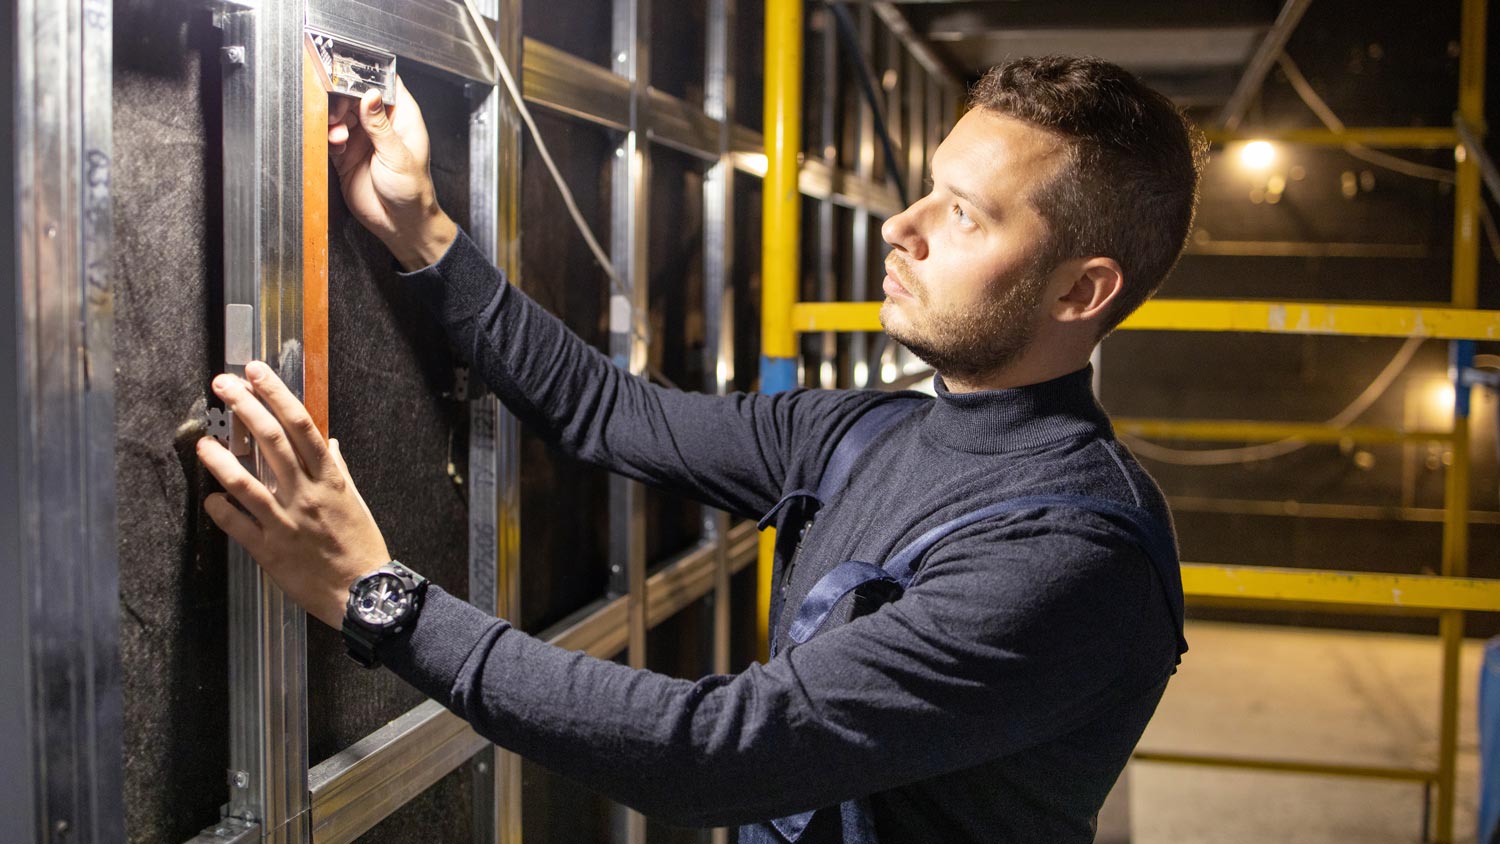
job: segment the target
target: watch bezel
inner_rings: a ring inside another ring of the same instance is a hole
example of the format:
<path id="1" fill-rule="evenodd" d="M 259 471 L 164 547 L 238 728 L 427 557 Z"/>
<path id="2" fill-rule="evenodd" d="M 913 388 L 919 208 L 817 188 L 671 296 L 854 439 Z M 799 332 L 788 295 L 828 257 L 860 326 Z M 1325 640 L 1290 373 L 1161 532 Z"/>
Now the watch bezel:
<path id="1" fill-rule="evenodd" d="M 427 581 L 395 560 L 361 577 L 350 585 L 346 606 L 345 618 L 351 624 L 378 637 L 401 632 L 420 610 Z M 408 601 L 397 615 L 388 621 L 382 622 L 370 620 L 361 613 L 360 600 L 375 583 L 386 579 L 394 580 L 397 588 L 404 593 Z"/>

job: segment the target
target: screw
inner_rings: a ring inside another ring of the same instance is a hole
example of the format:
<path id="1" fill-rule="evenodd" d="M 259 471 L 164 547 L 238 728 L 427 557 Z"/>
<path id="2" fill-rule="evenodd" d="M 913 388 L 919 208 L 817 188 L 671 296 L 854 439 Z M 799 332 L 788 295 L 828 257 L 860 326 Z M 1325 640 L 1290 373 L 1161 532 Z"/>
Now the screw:
<path id="1" fill-rule="evenodd" d="M 617 63 L 623 64 L 627 62 L 628 56 L 625 51 L 622 51 L 617 54 L 616 59 Z"/>
<path id="2" fill-rule="evenodd" d="M 245 50 L 243 46 L 237 45 L 222 48 L 222 58 L 225 63 L 232 65 L 242 65 L 245 61 Z"/>
<path id="3" fill-rule="evenodd" d="M 231 783 L 234 787 L 241 788 L 247 787 L 249 783 L 248 773 L 245 771 L 231 771 Z"/>

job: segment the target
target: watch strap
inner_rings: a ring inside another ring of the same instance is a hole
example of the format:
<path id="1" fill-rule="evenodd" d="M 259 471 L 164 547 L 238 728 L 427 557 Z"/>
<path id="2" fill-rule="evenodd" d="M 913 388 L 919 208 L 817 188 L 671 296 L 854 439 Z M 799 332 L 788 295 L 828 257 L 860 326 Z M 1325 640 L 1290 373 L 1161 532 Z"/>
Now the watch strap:
<path id="1" fill-rule="evenodd" d="M 359 626 L 346 617 L 342 624 L 342 633 L 346 646 L 348 656 L 363 667 L 368 668 L 373 668 L 381 665 L 375 652 L 376 638 L 371 632 Z"/>

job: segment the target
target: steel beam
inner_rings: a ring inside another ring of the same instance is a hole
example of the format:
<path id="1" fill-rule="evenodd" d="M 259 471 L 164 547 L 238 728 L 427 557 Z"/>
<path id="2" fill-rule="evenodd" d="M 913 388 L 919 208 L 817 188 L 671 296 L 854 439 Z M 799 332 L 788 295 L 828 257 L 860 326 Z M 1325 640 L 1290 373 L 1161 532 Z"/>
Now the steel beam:
<path id="1" fill-rule="evenodd" d="M 9 116 L 0 137 L 4 248 L 0 250 L 0 332 L 6 339 L 0 366 L 0 568 L 16 597 L 0 628 L 7 652 L 0 664 L 7 673 L 0 709 L 8 735 L 0 741 L 0 840 L 20 842 L 68 841 L 103 844 L 124 839 L 122 712 L 120 678 L 114 467 L 113 304 L 111 194 L 111 5 L 103 0 L 52 2 L 21 1 L 7 7 L 7 24 L 0 33 L 0 104 Z"/>
<path id="2" fill-rule="evenodd" d="M 303 140 L 303 4 L 292 0 L 225 15 L 223 136 L 225 261 L 224 303 L 254 308 L 251 356 L 267 361 L 299 399 L 303 394 L 302 274 L 303 270 L 302 166 Z M 239 546 L 232 544 L 229 557 L 231 748 L 229 817 L 260 824 L 266 842 L 304 842 L 308 834 L 306 687 L 306 617 Z M 242 376 L 244 360 L 226 355 L 229 372 Z M 269 474 L 254 454 L 246 462 L 263 478 Z"/>
<path id="3" fill-rule="evenodd" d="M 1449 442 L 1454 438 L 1451 431 L 1404 430 L 1363 426 L 1338 427 L 1316 422 L 1273 422 L 1241 420 L 1148 419 L 1120 417 L 1110 420 L 1119 433 L 1151 438 L 1221 442 L 1266 442 L 1287 439 L 1295 439 L 1319 443 L 1337 443 L 1348 441 L 1366 444 L 1379 444 L 1417 442 Z"/>
<path id="4" fill-rule="evenodd" d="M 1232 132 L 1238 128 L 1253 99 L 1259 94 L 1267 75 L 1303 16 L 1311 0 L 1285 0 L 1278 16 L 1262 38 L 1236 85 L 1235 89 L 1218 116 L 1217 123 L 1220 128 Z"/>
<path id="5" fill-rule="evenodd" d="M 1184 563 L 1181 567 L 1185 595 L 1192 601 L 1214 600 L 1247 603 L 1319 605 L 1422 612 L 1428 613 L 1458 610 L 1500 613 L 1500 580 L 1446 576 L 1396 575 L 1363 572 L 1241 566 L 1226 566 Z"/>
<path id="6" fill-rule="evenodd" d="M 1325 303 L 1158 299 L 1147 302 L 1119 327 L 1129 330 L 1274 333 L 1306 335 L 1413 337 L 1483 340 L 1500 339 L 1500 311 L 1478 310 L 1449 307 L 1413 307 Z M 794 306 L 792 323 L 796 331 L 879 331 L 879 303 L 803 303 Z"/>
<path id="7" fill-rule="evenodd" d="M 1349 127 L 1337 132 L 1325 129 L 1257 129 L 1253 132 L 1226 132 L 1207 129 L 1204 134 L 1209 142 L 1216 145 L 1224 145 L 1255 140 L 1264 140 L 1297 145 L 1346 147 L 1356 145 L 1379 149 L 1450 149 L 1459 143 L 1458 133 L 1451 127 Z"/>

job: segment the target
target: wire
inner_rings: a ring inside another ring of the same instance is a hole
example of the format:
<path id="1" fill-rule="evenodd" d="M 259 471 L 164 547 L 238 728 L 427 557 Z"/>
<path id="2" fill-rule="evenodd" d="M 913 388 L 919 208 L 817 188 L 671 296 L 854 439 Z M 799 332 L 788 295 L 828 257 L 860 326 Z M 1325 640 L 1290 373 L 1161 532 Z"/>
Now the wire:
<path id="1" fill-rule="evenodd" d="M 605 273 L 615 294 L 624 300 L 631 325 L 630 334 L 649 347 L 648 334 L 638 315 L 629 288 L 615 270 L 612 262 L 597 240 L 579 208 L 570 189 L 551 155 L 550 151 L 538 128 L 506 61 L 491 37 L 482 17 L 473 5 L 472 0 L 464 0 L 475 25 L 493 58 L 502 81 L 535 143 L 539 154 L 562 198 L 571 219 L 601 268 Z"/>
<path id="2" fill-rule="evenodd" d="M 903 207 L 910 204 L 905 184 L 899 175 L 901 168 L 887 123 L 885 112 L 876 91 L 874 74 L 861 46 L 857 27 L 847 7 L 842 2 L 828 2 L 828 6 L 836 22 L 838 33 L 845 46 L 844 54 L 870 107 L 875 131 L 880 141 L 885 159 L 887 180 L 892 183 Z"/>
<path id="3" fill-rule="evenodd" d="M 1456 177 L 1452 171 L 1411 161 L 1373 149 L 1357 143 L 1348 143 L 1343 147 L 1348 154 L 1361 160 L 1406 175 L 1451 184 L 1455 183 Z M 1331 132 L 1345 132 L 1345 125 L 1317 93 L 1288 54 L 1282 52 L 1278 58 L 1278 63 L 1301 100 Z"/>
<path id="4" fill-rule="evenodd" d="M 1178 449 L 1160 445 L 1123 432 L 1119 435 L 1137 454 L 1159 462 L 1185 466 L 1216 466 L 1255 462 L 1285 456 L 1306 447 L 1307 441 L 1293 438 L 1252 446 L 1220 449 L 1196 450 Z M 1387 391 L 1396 378 L 1410 362 L 1424 338 L 1410 337 L 1365 390 L 1340 412 L 1326 421 L 1326 425 L 1338 429 L 1347 428 Z"/>

